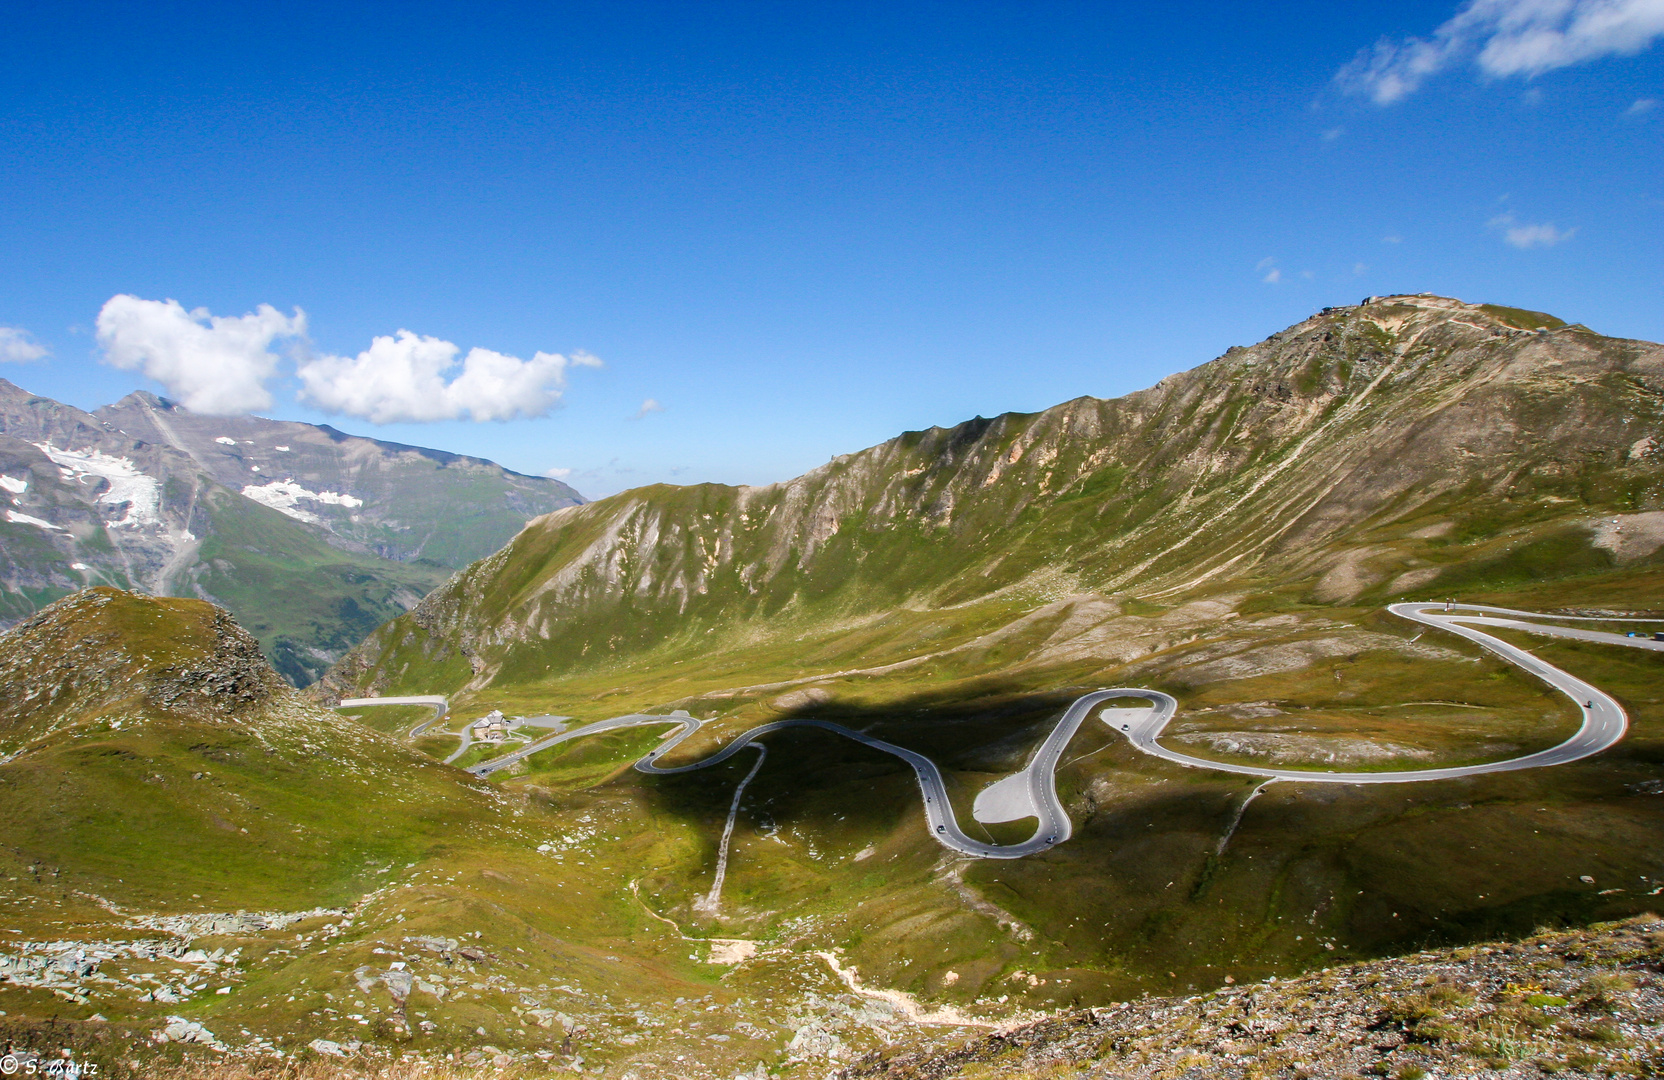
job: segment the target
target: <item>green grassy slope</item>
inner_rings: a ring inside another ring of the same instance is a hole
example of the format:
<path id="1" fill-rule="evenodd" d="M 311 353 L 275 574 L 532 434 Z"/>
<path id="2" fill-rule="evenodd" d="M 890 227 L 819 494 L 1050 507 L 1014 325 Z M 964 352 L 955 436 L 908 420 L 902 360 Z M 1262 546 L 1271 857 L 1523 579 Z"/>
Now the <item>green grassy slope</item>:
<path id="1" fill-rule="evenodd" d="M 649 821 L 634 822 L 644 838 L 574 869 L 536 850 L 561 824 L 533 799 L 506 797 L 374 730 L 307 705 L 265 665 L 253 638 L 208 603 L 94 589 L 52 605 L 0 637 L 0 906 L 6 912 L 0 961 L 37 942 L 56 953 L 68 942 L 95 957 L 93 977 L 39 986 L 0 963 L 0 1008 L 12 1023 L 83 1021 L 97 1012 L 104 1033 L 130 1033 L 119 1058 L 102 1062 L 111 1075 L 148 1076 L 146 1060 L 181 1054 L 150 1040 L 170 1016 L 183 1015 L 238 1043 L 254 1034 L 296 1050 L 318 1035 L 346 1042 L 365 1038 L 434 1054 L 473 1047 L 483 1026 L 498 1047 L 554 1050 L 567 1032 L 522 1017 L 533 1006 L 583 1017 L 603 1043 L 583 1051 L 599 1064 L 628 1054 L 632 1011 L 720 991 L 717 974 L 634 900 L 622 871 L 659 845 Z M 396 1008 L 384 986 L 360 982 L 363 971 L 386 972 L 392 956 L 456 993 Z"/>
<path id="2" fill-rule="evenodd" d="M 1577 722 L 1572 704 L 1466 642 L 1392 617 L 1381 606 L 1399 596 L 1448 595 L 1549 611 L 1604 609 L 1664 615 L 1664 490 L 1655 440 L 1664 435 L 1664 356 L 1658 347 L 1436 298 L 1392 298 L 1323 315 L 1139 394 L 911 434 L 770 489 L 652 487 L 550 515 L 374 633 L 324 680 L 331 693 L 449 693 L 455 727 L 487 709 L 592 719 L 684 707 L 710 722 L 674 756 L 692 762 L 752 725 L 786 716 L 825 717 L 929 754 L 941 764 L 963 828 L 999 841 L 1023 836 L 1025 824 L 980 827 L 968 812 L 976 792 L 1019 766 L 1071 698 L 1093 686 L 1142 685 L 1175 694 L 1181 710 L 1166 738 L 1199 754 L 1308 767 L 1382 768 L 1507 757 L 1557 741 Z M 720 904 L 707 906 L 725 820 L 750 753 L 700 773 L 646 777 L 629 767 L 659 733 L 628 730 L 555 748 L 481 783 L 431 763 L 457 744 L 440 735 L 413 746 L 315 712 L 295 736 L 196 717 L 162 742 L 145 741 L 158 727 L 99 729 L 102 706 L 4 766 L 37 802 L 53 790 L 120 793 L 119 806 L 31 811 L 0 849 L 30 851 L 2 882 L 43 937 L 57 920 L 103 918 L 51 874 L 42 851 L 82 848 L 101 888 L 152 888 L 115 841 L 130 819 L 177 863 L 145 903 L 202 904 L 257 872 L 241 844 L 259 844 L 283 872 L 248 893 L 299 906 L 361 892 L 350 933 L 247 936 L 262 955 L 223 1002 L 195 999 L 192 1016 L 441 1051 L 479 1043 L 555 1049 L 563 1035 L 526 1021 L 527 999 L 585 1015 L 585 1068 L 729 1076 L 760 1061 L 784 1075 L 826 1075 L 829 1060 L 789 1049 L 798 1032 L 829 1023 L 856 1049 L 895 1038 L 867 1021 L 817 952 L 834 950 L 867 981 L 989 1014 L 1179 990 L 1648 909 L 1664 880 L 1658 655 L 1529 640 L 1529 647 L 1611 691 L 1631 713 L 1632 735 L 1608 753 L 1566 767 L 1428 784 L 1337 787 L 1278 782 L 1243 807 L 1255 781 L 1144 757 L 1094 719 L 1066 750 L 1057 780 L 1075 835 L 1045 854 L 1013 862 L 960 860 L 929 838 L 912 772 L 897 760 L 819 731 L 782 731 L 740 803 Z M 411 938 L 481 933 L 495 957 L 398 1019 L 383 991 L 355 989 L 351 971 L 394 961 L 460 975 Z M 714 965 L 708 937 L 746 939 L 759 951 L 737 966 Z M 145 1009 L 113 994 L 79 1010 Z"/>
<path id="3" fill-rule="evenodd" d="M 373 881 L 368 865 L 417 856 L 435 847 L 441 820 L 481 821 L 490 816 L 453 779 L 354 724 L 343 724 L 298 702 L 265 664 L 253 639 L 220 610 L 200 601 L 141 597 L 101 587 L 65 600 L 34 616 L 0 639 L 0 754 L 0 780 L 7 808 L 0 841 L 13 858 L 69 875 L 84 889 L 152 907 L 196 898 L 211 906 L 315 905 L 351 900 Z"/>
<path id="4" fill-rule="evenodd" d="M 298 686 L 310 683 L 376 626 L 403 612 L 448 575 L 446 568 L 426 562 L 398 563 L 333 548 L 314 532 L 277 512 L 220 489 L 199 500 L 199 511 L 210 520 L 196 565 L 189 570 L 189 588 L 222 604 L 262 641 L 264 650 L 280 673 Z"/>

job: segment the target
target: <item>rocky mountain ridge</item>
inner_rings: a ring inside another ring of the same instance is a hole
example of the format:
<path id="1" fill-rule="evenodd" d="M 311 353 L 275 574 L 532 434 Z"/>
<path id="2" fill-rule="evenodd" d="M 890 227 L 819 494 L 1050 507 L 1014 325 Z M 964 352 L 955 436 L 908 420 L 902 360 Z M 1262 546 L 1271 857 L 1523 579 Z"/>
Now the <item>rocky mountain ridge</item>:
<path id="1" fill-rule="evenodd" d="M 584 501 L 576 491 L 558 480 L 519 474 L 484 459 L 346 434 L 328 426 L 250 416 L 203 417 L 147 392 L 136 392 L 94 413 L 101 423 L 129 435 L 185 453 L 219 483 L 296 520 L 321 527 L 333 537 L 397 562 L 425 559 L 455 569 L 495 551 L 530 518 Z"/>
<path id="2" fill-rule="evenodd" d="M 1664 540 L 1650 517 L 1663 502 L 1659 440 L 1664 437 L 1664 347 L 1602 336 L 1542 314 L 1417 294 L 1328 309 L 1267 339 L 1117 400 L 1080 398 L 1037 414 L 1011 414 L 907 434 L 768 488 L 648 487 L 545 516 L 357 648 L 327 679 L 331 691 L 399 685 L 416 658 L 454 690 L 600 666 L 677 642 L 713 649 L 855 623 L 894 608 L 941 612 L 978 604 L 1025 613 L 1074 597 L 1069 630 L 1077 638 L 1125 606 L 1121 597 L 1166 605 L 1263 582 L 1321 603 L 1397 593 L 1459 578 L 1455 563 L 1476 564 L 1547 539 L 1599 561 L 1590 511 L 1636 515 L 1628 561 L 1650 558 Z M 1505 534 L 1500 547 L 1456 544 L 1495 531 Z"/>

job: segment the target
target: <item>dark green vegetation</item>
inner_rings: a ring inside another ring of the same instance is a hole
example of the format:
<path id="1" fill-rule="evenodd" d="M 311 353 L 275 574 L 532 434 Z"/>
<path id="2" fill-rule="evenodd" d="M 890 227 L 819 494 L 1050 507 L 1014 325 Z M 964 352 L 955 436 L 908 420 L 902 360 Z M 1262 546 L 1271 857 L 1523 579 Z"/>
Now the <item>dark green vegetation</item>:
<path id="1" fill-rule="evenodd" d="M 253 632 L 285 679 L 304 686 L 377 626 L 407 609 L 453 570 L 495 550 L 535 515 L 582 501 L 569 487 L 549 479 L 521 476 L 484 460 L 344 435 L 331 428 L 251 417 L 207 418 L 142 392 L 91 415 L 0 382 L 0 469 L 10 510 L 0 517 L 0 624 L 7 624 L 87 584 L 102 583 L 154 594 L 200 596 L 225 605 Z"/>

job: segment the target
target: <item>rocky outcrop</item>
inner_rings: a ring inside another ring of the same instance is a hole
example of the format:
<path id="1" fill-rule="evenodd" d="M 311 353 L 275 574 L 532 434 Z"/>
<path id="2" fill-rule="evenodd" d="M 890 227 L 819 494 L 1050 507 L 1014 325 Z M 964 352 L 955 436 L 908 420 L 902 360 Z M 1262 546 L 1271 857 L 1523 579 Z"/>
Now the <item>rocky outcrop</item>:
<path id="1" fill-rule="evenodd" d="M 203 601 L 146 597 L 98 586 L 57 601 L 0 636 L 0 745 L 12 750 L 61 727 L 92 721 L 111 709 L 160 709 L 201 717 L 231 719 L 267 704 L 287 689 L 262 655 L 258 644 L 228 613 Z"/>

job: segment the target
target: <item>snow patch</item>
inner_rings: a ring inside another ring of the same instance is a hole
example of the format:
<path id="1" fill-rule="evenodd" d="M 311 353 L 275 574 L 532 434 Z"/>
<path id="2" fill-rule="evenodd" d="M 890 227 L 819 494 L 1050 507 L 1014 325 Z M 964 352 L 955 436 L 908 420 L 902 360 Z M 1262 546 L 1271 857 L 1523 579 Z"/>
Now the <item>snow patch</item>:
<path id="1" fill-rule="evenodd" d="M 229 446 L 234 446 L 238 443 L 235 439 L 221 435 L 214 440 L 216 443 Z"/>
<path id="2" fill-rule="evenodd" d="M 248 485 L 241 490 L 244 496 L 296 519 L 311 523 L 317 523 L 321 520 L 317 514 L 296 507 L 297 502 L 305 500 L 351 508 L 361 507 L 364 501 L 350 495 L 330 491 L 312 492 L 290 479 L 259 485 Z"/>
<path id="3" fill-rule="evenodd" d="M 160 524 L 160 481 L 140 471 L 131 459 L 105 454 L 97 450 L 79 451 L 61 450 L 46 443 L 37 443 L 37 447 L 59 466 L 65 478 L 77 482 L 89 476 L 100 478 L 108 483 L 109 489 L 98 498 L 98 502 L 115 506 L 126 504 L 127 510 L 123 517 L 108 524 L 117 527 L 131 527 Z"/>
<path id="4" fill-rule="evenodd" d="M 290 447 L 282 445 L 276 445 L 275 449 L 282 452 L 290 452 Z"/>
<path id="5" fill-rule="evenodd" d="M 32 525 L 43 529 L 55 531 L 63 531 L 60 527 L 44 520 L 8 509 L 6 513 L 7 520 L 11 522 Z"/>
<path id="6" fill-rule="evenodd" d="M 86 571 L 91 569 L 90 565 L 80 562 L 70 563 L 71 569 L 79 571 Z"/>
<path id="7" fill-rule="evenodd" d="M 26 480 L 13 478 L 8 475 L 0 475 L 0 489 L 16 494 L 20 494 L 26 491 L 28 484 Z"/>

